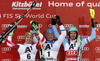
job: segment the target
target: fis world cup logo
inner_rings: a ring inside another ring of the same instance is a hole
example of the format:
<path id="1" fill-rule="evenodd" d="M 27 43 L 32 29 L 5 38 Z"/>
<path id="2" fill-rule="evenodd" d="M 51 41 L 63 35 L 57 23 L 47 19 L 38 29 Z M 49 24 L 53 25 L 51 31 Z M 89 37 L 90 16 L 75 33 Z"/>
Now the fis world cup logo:
<path id="1" fill-rule="evenodd" d="M 11 48 L 9 47 L 2 47 L 1 49 L 2 53 L 6 53 L 6 51 L 11 51 Z"/>
<path id="2" fill-rule="evenodd" d="M 25 1 L 23 2 L 17 1 L 13 2 L 12 3 L 12 9 L 15 10 L 26 10 L 32 5 L 33 1 Z M 32 9 L 34 10 L 41 10 L 42 4 L 42 2 L 40 2 L 35 5 L 37 6 Z"/>

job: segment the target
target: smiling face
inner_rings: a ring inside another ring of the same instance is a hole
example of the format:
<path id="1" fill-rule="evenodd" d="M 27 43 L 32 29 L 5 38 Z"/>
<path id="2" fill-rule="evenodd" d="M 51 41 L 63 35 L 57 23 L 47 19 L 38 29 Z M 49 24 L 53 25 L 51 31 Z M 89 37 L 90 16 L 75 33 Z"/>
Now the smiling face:
<path id="1" fill-rule="evenodd" d="M 32 43 L 32 39 L 31 35 L 27 35 L 25 39 L 25 42 L 29 44 Z"/>
<path id="2" fill-rule="evenodd" d="M 25 42 L 28 44 L 32 43 L 33 38 L 33 34 L 29 32 L 28 31 L 25 35 Z"/>
<path id="3" fill-rule="evenodd" d="M 52 33 L 49 33 L 49 35 L 48 33 L 46 37 L 48 41 L 52 41 L 54 36 Z"/>
<path id="4" fill-rule="evenodd" d="M 75 39 L 77 35 L 75 31 L 71 31 L 70 33 L 70 37 L 71 39 Z"/>

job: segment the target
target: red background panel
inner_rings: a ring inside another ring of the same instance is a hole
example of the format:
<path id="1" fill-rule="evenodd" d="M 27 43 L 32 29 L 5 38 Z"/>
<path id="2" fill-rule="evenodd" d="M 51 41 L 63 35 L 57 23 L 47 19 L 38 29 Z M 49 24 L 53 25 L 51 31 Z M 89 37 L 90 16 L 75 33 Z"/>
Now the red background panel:
<path id="1" fill-rule="evenodd" d="M 98 26 L 98 29 L 100 28 L 100 23 L 99 25 L 100 21 L 99 22 L 100 18 L 100 4 L 99 0 L 93 0 L 95 1 L 87 0 L 82 1 L 84 0 L 36 0 L 37 2 L 38 3 L 42 5 L 39 5 L 39 7 L 36 7 L 36 10 L 32 10 L 19 24 L 17 29 L 16 30 L 13 38 L 13 42 L 15 43 L 19 43 L 23 44 L 24 42 L 24 41 L 23 37 L 26 32 L 30 31 L 30 29 L 31 27 L 29 22 L 32 20 L 38 21 L 40 26 L 40 30 L 43 35 L 45 35 L 46 29 L 50 28 L 51 26 L 50 27 L 51 22 L 51 18 L 55 15 L 59 15 L 61 18 L 61 20 L 66 29 L 66 32 L 70 26 L 76 26 L 78 28 L 79 32 L 80 35 L 84 35 L 82 36 L 85 37 L 91 35 L 91 18 L 89 10 L 91 8 L 95 9 L 95 16 L 98 23 L 97 28 Z M 7 28 L 9 23 L 16 21 L 20 15 L 24 12 L 26 11 L 24 10 L 15 10 L 11 8 L 27 8 L 29 7 L 22 6 L 24 7 L 17 6 L 19 7 L 13 7 L 15 6 L 12 7 L 12 6 L 14 2 L 16 6 L 18 2 L 19 3 L 25 3 L 25 1 L 28 3 L 33 1 L 31 0 L 0 0 L 0 33 L 2 33 L 5 29 L 6 28 Z M 82 61 L 99 61 L 100 59 L 100 37 L 99 32 L 100 30 L 99 30 L 98 30 L 97 35 L 97 36 L 93 41 L 89 43 L 84 47 L 82 57 Z M 0 60 L 2 61 L 6 59 L 13 61 L 17 61 L 19 59 L 19 55 L 17 51 L 8 47 L 7 46 L 5 42 L 4 44 L 0 45 Z M 63 46 L 61 46 L 58 56 L 58 60 L 61 61 L 65 60 L 64 59 L 64 51 Z M 71 7 L 69 6 L 70 4 L 67 6 L 67 3 L 70 3 L 74 5 Z M 64 5 L 61 6 L 60 4 L 62 3 L 66 3 L 65 7 Z M 38 52 L 36 59 L 39 59 L 39 54 Z M 76 6 L 76 4 L 80 3 L 80 7 Z M 39 10 L 37 10 L 37 8 L 41 9 Z M 50 7 L 49 5 L 50 2 Z M 82 4 L 83 2 L 83 6 Z M 55 5 L 52 5 L 53 4 Z M 88 4 L 90 5 L 87 5 Z"/>

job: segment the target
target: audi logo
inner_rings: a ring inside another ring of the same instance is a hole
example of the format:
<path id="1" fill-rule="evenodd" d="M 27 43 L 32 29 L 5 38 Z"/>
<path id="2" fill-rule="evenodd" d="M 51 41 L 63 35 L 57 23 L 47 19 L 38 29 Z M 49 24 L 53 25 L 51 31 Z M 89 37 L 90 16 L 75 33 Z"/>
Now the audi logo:
<path id="1" fill-rule="evenodd" d="M 52 25 L 50 24 L 47 26 L 50 28 L 52 28 Z M 57 27 L 58 27 L 57 23 L 56 26 Z"/>
<path id="2" fill-rule="evenodd" d="M 2 24 L 1 27 L 7 27 L 5 28 L 9 27 L 9 24 Z"/>
<path id="3" fill-rule="evenodd" d="M 100 39 L 100 35 L 97 35 L 97 38 Z"/>
<path id="4" fill-rule="evenodd" d="M 90 61 L 89 58 L 82 58 L 82 61 Z"/>
<path id="5" fill-rule="evenodd" d="M 89 36 L 84 35 L 81 37 L 86 38 Z"/>
<path id="6" fill-rule="evenodd" d="M 22 35 L 23 36 L 17 36 L 17 39 L 24 39 L 26 38 Z"/>
<path id="7" fill-rule="evenodd" d="M 40 27 L 38 28 L 42 28 L 42 24 L 37 25 Z"/>
<path id="8" fill-rule="evenodd" d="M 4 30 L 9 27 L 9 24 L 3 24 L 1 25 L 2 29 L 3 30 Z"/>
<path id="9" fill-rule="evenodd" d="M 0 61 L 11 61 L 11 59 L 3 59 Z"/>
<path id="10" fill-rule="evenodd" d="M 70 29 L 68 28 L 74 25 L 72 24 L 64 24 L 65 29 Z"/>
<path id="11" fill-rule="evenodd" d="M 95 47 L 95 50 L 99 50 L 100 52 L 100 47 Z"/>
<path id="12" fill-rule="evenodd" d="M 95 39 L 95 41 L 99 41 L 100 39 L 100 35 L 97 35 Z"/>
<path id="13" fill-rule="evenodd" d="M 100 58 L 96 58 L 95 61 L 100 61 Z"/>
<path id="14" fill-rule="evenodd" d="M 50 28 L 53 26 L 50 24 L 47 26 Z"/>
<path id="15" fill-rule="evenodd" d="M 64 24 L 64 26 L 69 28 L 70 27 L 74 25 L 72 24 Z"/>
<path id="16" fill-rule="evenodd" d="M 97 27 L 100 27 L 100 24 L 97 24 Z"/>
<path id="17" fill-rule="evenodd" d="M 89 51 L 89 47 L 84 47 L 83 50 L 85 51 Z"/>
<path id="18" fill-rule="evenodd" d="M 2 47 L 1 50 L 4 51 L 11 51 L 11 48 L 9 47 Z"/>

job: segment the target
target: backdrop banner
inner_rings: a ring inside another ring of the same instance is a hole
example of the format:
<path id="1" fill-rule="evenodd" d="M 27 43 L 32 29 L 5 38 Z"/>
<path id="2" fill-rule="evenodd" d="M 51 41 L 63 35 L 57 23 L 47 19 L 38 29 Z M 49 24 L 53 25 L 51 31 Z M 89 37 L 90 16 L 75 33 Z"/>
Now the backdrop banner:
<path id="1" fill-rule="evenodd" d="M 30 22 L 31 20 L 38 21 L 41 33 L 45 36 L 46 29 L 51 28 L 52 28 L 51 23 L 51 18 L 56 15 L 59 15 L 63 24 L 66 29 L 67 32 L 68 30 L 68 28 L 72 26 L 76 26 L 77 27 L 79 32 L 78 34 L 83 36 L 83 38 L 85 38 L 91 35 L 92 28 L 91 23 L 91 18 L 89 9 L 91 8 L 95 10 L 95 17 L 98 23 L 97 25 L 98 29 L 98 31 L 95 39 L 86 45 L 85 46 L 83 49 L 82 54 L 82 61 L 100 61 L 100 20 L 100 1 L 98 0 L 36 0 L 37 2 L 36 7 L 29 13 L 25 16 L 25 17 L 18 25 L 13 36 L 13 43 L 23 44 L 25 42 L 24 37 L 24 35 L 25 33 L 30 31 L 31 27 Z M 29 8 L 33 1 L 31 0 L 0 0 L 0 35 L 3 31 L 4 32 L 11 22 L 15 22 L 23 13 L 24 12 Z M 1 45 L 0 46 L 0 60 L 3 61 L 19 61 L 19 53 L 15 50 L 7 46 L 5 41 L 5 43 Z M 59 51 L 58 58 L 59 61 L 64 61 L 64 50 L 63 45 L 62 45 Z M 37 61 L 38 61 L 39 57 L 39 53 L 38 51 L 36 58 Z M 58 27 L 57 27 L 58 29 L 60 28 Z M 67 34 L 66 37 L 68 37 Z M 60 30 L 59 31 L 60 33 Z"/>

